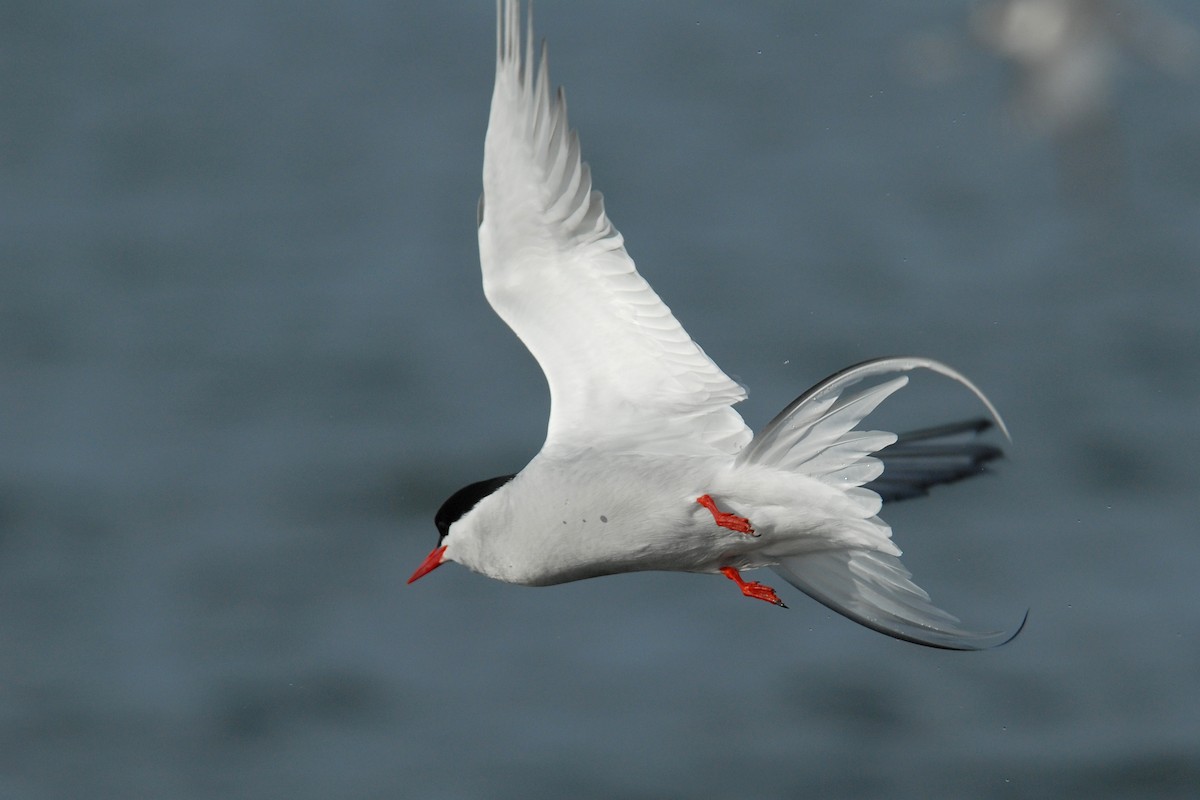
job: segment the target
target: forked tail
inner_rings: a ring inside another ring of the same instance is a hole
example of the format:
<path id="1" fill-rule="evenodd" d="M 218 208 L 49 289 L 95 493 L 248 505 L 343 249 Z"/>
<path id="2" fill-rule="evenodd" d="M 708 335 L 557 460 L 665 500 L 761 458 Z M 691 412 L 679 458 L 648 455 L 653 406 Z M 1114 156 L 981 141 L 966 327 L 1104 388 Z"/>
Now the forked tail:
<path id="1" fill-rule="evenodd" d="M 885 358 L 864 362 L 830 376 L 800 396 L 764 428 L 738 456 L 739 463 L 757 463 L 801 472 L 850 493 L 875 492 L 886 502 L 925 494 L 931 486 L 957 481 L 985 470 L 986 464 L 1002 455 L 998 448 L 975 441 L 975 436 L 995 424 L 1007 438 L 1008 431 L 995 408 L 975 385 L 950 367 L 925 358 Z M 828 607 L 872 629 L 903 640 L 934 647 L 958 650 L 984 649 L 1008 642 L 1020 631 L 1024 621 L 1012 631 L 976 631 L 961 627 L 957 618 L 935 606 L 895 555 L 863 547 L 835 547 L 784 558 L 773 569 L 790 583 Z M 856 426 L 885 399 L 908 383 L 906 372 L 925 368 L 962 384 L 980 400 L 993 418 L 919 430 L 899 436 L 890 432 L 857 430 Z"/>

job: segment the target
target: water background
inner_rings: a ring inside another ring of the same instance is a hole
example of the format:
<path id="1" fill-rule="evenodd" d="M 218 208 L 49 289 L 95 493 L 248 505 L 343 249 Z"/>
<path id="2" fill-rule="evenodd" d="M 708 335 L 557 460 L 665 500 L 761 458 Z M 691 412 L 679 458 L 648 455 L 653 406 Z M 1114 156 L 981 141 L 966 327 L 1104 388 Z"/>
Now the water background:
<path id="1" fill-rule="evenodd" d="M 1022 132 L 1005 111 L 1010 73 L 968 38 L 963 3 L 541 3 L 537 17 L 598 185 L 641 270 L 714 359 L 752 390 L 741 412 L 755 428 L 817 379 L 861 358 L 909 352 L 946 360 L 982 385 L 1005 415 L 1015 440 L 997 474 L 888 511 L 906 562 L 934 598 L 974 623 L 1007 625 L 1032 608 L 1026 632 L 999 651 L 957 655 L 902 644 L 856 626 L 786 588 L 789 612 L 746 600 L 720 577 L 644 573 L 544 589 L 510 588 L 450 566 L 408 588 L 402 582 L 436 542 L 431 513 L 460 484 L 519 468 L 539 447 L 549 404 L 538 367 L 486 305 L 479 287 L 475 208 L 494 57 L 491 3 L 13 2 L 0 11 L 0 798 L 616 798 L 705 797 L 1188 798 L 1200 783 L 1200 538 L 1196 484 L 1200 395 L 1200 83 L 1129 58 L 1115 81 L 1111 135 L 1119 153 L 1096 189 L 1073 187 L 1062 145 Z M 1176 0 L 1160 8 L 1200 27 L 1196 5 Z"/>

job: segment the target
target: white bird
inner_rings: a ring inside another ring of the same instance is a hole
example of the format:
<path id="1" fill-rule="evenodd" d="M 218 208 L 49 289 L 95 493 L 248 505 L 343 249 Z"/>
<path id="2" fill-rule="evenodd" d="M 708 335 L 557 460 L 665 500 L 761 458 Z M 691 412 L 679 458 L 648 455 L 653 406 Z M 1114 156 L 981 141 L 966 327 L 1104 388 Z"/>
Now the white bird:
<path id="1" fill-rule="evenodd" d="M 581 158 L 577 134 L 569 129 L 563 90 L 551 93 L 545 45 L 535 54 L 530 17 L 522 54 L 520 1 L 498 0 L 497 67 L 486 139 L 478 231 L 484 291 L 494 309 L 531 351 L 547 376 L 552 402 L 545 444 L 521 472 L 474 483 L 452 495 L 436 514 L 440 542 L 409 579 L 410 583 L 449 561 L 495 579 L 522 585 L 549 585 L 627 571 L 662 570 L 725 574 L 745 595 L 784 606 L 773 588 L 743 579 L 740 571 L 768 567 L 820 602 L 860 623 L 900 639 L 948 649 L 979 649 L 1008 641 L 1016 631 L 970 631 L 933 603 L 902 566 L 888 525 L 877 516 L 883 501 L 921 494 L 930 486 L 976 474 L 1001 451 L 973 440 L 992 423 L 982 419 L 904 435 L 857 429 L 858 422 L 909 380 L 903 373 L 921 368 L 949 377 L 972 390 L 1007 437 L 1004 423 L 980 390 L 952 368 L 926 358 L 885 358 L 848 368 L 810 388 L 754 437 L 732 406 L 747 394 L 703 352 L 634 267 Z"/>

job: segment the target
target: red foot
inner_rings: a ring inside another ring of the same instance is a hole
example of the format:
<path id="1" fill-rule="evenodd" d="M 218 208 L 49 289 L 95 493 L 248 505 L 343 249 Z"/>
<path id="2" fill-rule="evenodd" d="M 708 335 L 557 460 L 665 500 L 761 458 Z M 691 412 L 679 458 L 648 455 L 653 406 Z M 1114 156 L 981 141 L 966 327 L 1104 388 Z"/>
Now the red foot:
<path id="1" fill-rule="evenodd" d="M 711 512 L 717 525 L 743 534 L 754 535 L 754 531 L 748 519 L 734 514 L 720 511 L 713 500 L 708 494 L 704 494 L 695 501 Z"/>
<path id="2" fill-rule="evenodd" d="M 772 588 L 757 582 L 747 582 L 740 575 L 737 569 L 730 567 L 723 567 L 720 571 L 727 577 L 735 582 L 745 596 L 769 602 L 783 608 L 788 608 L 780 599 Z"/>

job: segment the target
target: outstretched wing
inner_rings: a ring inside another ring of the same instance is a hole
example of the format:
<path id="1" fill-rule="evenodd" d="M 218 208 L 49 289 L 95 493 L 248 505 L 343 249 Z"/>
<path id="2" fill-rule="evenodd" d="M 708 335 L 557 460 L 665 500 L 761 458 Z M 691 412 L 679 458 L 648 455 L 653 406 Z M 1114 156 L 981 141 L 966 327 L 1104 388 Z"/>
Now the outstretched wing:
<path id="1" fill-rule="evenodd" d="M 497 69 L 485 148 L 479 234 L 484 291 L 491 305 L 529 349 L 545 372 L 552 400 L 546 447 L 579 446 L 669 452 L 738 452 L 750 438 L 750 432 L 731 405 L 745 398 L 745 389 L 726 376 L 691 338 L 636 269 L 623 244 L 623 238 L 605 215 L 601 194 L 592 190 L 588 165 L 581 160 L 577 134 L 569 128 L 563 90 L 551 95 L 545 45 L 535 66 L 531 19 L 522 54 L 519 0 L 498 0 Z"/>

